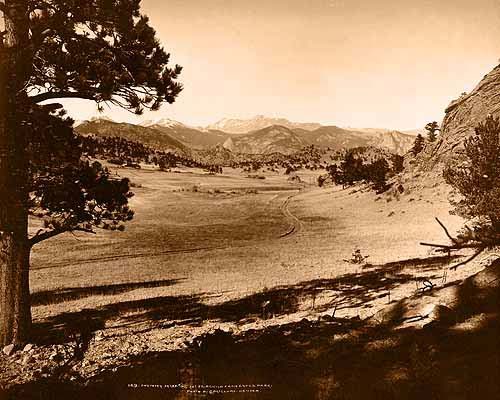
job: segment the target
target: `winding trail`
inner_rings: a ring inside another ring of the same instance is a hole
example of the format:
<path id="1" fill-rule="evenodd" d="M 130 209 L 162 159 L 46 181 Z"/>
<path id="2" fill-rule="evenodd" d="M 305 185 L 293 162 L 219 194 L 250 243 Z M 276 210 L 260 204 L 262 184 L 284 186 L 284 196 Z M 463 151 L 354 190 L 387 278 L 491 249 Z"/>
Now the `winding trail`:
<path id="1" fill-rule="evenodd" d="M 88 264 L 102 262 L 110 262 L 122 259 L 130 259 L 154 257 L 184 253 L 194 253 L 202 251 L 224 250 L 227 249 L 248 246 L 245 242 L 244 244 L 234 245 L 199 247 L 180 249 L 175 249 L 152 252 L 139 252 L 130 254 L 119 254 L 97 257 L 72 260 L 71 261 L 51 263 L 50 265 L 39 267 L 31 267 L 32 270 L 40 270 L 52 268 L 56 268 L 73 266 L 76 264 Z M 302 228 L 302 223 L 299 218 L 292 214 L 288 207 L 291 200 L 299 194 L 294 194 L 288 196 L 280 206 L 280 210 L 284 216 L 289 222 L 291 226 L 289 230 L 277 237 L 279 239 L 290 237 L 298 233 Z"/>
<path id="2" fill-rule="evenodd" d="M 279 238 L 286 238 L 294 235 L 298 233 L 302 228 L 302 224 L 301 220 L 290 211 L 288 207 L 290 202 L 292 198 L 296 197 L 299 194 L 295 194 L 287 197 L 281 206 L 281 210 L 284 216 L 288 219 L 292 226 L 288 231 L 280 235 Z"/>

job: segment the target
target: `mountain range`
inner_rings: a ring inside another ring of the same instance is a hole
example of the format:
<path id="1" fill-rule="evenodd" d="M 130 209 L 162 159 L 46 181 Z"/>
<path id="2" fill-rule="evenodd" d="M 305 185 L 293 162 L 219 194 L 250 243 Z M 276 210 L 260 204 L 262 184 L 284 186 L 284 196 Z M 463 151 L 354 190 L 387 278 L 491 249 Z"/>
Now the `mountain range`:
<path id="1" fill-rule="evenodd" d="M 168 151 L 185 155 L 190 155 L 190 148 L 172 136 L 163 133 L 153 128 L 126 123 L 119 123 L 106 119 L 93 119 L 81 123 L 75 127 L 75 131 L 79 134 L 84 135 L 89 135 L 115 137 L 121 137 L 128 140 L 140 142 L 144 144 L 161 150 Z"/>
<path id="2" fill-rule="evenodd" d="M 274 125 L 283 126 L 290 129 L 294 129 L 298 128 L 312 131 L 321 127 L 322 125 L 318 123 L 302 123 L 292 122 L 283 118 L 272 118 L 261 115 L 258 115 L 249 119 L 236 119 L 226 118 L 206 127 L 207 130 L 214 130 L 237 134 L 245 134 L 249 132 L 260 130 Z"/>
<path id="3" fill-rule="evenodd" d="M 262 115 L 248 120 L 225 119 L 204 128 L 192 127 L 170 119 L 162 119 L 143 122 L 139 125 L 115 122 L 108 119 L 94 119 L 80 123 L 75 129 L 79 133 L 85 135 L 93 134 L 99 136 L 119 136 L 129 140 L 134 140 L 161 149 L 187 155 L 197 151 L 221 147 L 233 153 L 260 154 L 282 153 L 286 155 L 294 153 L 308 145 L 335 150 L 365 146 L 383 148 L 395 153 L 404 154 L 410 149 L 414 141 L 414 136 L 397 131 L 374 129 L 346 129 L 335 126 L 325 126 L 315 123 L 296 123 L 280 118 L 267 118 Z"/>

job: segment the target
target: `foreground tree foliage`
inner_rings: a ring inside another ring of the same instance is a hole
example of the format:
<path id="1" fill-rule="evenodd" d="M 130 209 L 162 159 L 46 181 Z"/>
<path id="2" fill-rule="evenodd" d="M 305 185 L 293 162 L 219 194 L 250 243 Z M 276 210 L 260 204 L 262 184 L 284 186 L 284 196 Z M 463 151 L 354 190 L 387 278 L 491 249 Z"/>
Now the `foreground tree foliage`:
<path id="1" fill-rule="evenodd" d="M 461 196 L 460 200 L 452 203 L 454 207 L 453 213 L 462 216 L 469 222 L 457 237 L 452 237 L 444 225 L 438 220 L 452 243 L 451 245 L 436 245 L 424 243 L 423 244 L 437 247 L 444 251 L 448 251 L 470 248 L 476 249 L 475 253 L 459 266 L 475 258 L 485 250 L 500 245 L 500 119 L 489 116 L 484 123 L 480 123 L 475 130 L 475 134 L 464 142 L 466 160 L 459 165 L 448 166 L 443 173 L 445 181 L 453 187 Z"/>
<path id="2" fill-rule="evenodd" d="M 162 49 L 147 19 L 139 13 L 140 0 L 0 0 L 0 14 L 6 30 L 0 34 L 0 314 L 0 345 L 23 343 L 29 339 L 31 325 L 29 291 L 29 255 L 33 244 L 65 231 L 80 230 L 90 231 L 95 226 L 115 226 L 115 222 L 129 219 L 131 215 L 127 207 L 128 183 L 121 180 L 115 181 L 98 165 L 79 160 L 78 147 L 67 123 L 53 113 L 62 106 L 55 103 L 47 105 L 46 101 L 64 98 L 80 98 L 95 101 L 100 109 L 106 102 L 140 114 L 145 109 L 157 110 L 163 102 L 172 103 L 182 88 L 176 80 L 181 70 L 180 66 L 168 67 L 169 55 Z M 43 219 L 45 224 L 34 237 L 28 237 L 28 217 L 30 209 Z M 37 106 L 44 101 L 45 107 Z"/>
<path id="3" fill-rule="evenodd" d="M 83 156 L 83 148 L 80 137 L 75 134 L 72 128 L 72 120 L 59 118 L 48 113 L 41 107 L 36 107 L 35 111 L 29 114 L 33 120 L 24 128 L 28 129 L 36 123 L 37 129 L 29 134 L 28 153 L 28 208 L 29 214 L 42 223 L 38 230 L 29 240 L 30 247 L 40 242 L 65 232 L 79 231 L 93 233 L 95 227 L 113 230 L 124 230 L 122 223 L 132 219 L 133 215 L 127 204 L 131 196 L 128 179 L 114 177 L 97 161 L 92 162 Z"/>

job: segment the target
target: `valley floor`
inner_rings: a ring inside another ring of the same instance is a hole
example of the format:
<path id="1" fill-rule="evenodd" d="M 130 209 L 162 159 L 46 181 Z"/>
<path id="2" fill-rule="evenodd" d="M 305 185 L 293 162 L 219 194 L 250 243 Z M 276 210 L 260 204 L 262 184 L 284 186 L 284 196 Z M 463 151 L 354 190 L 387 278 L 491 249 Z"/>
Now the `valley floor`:
<path id="1" fill-rule="evenodd" d="M 370 318 L 389 304 L 421 292 L 432 284 L 434 289 L 458 282 L 482 269 L 485 265 L 479 261 L 451 272 L 448 267 L 456 260 L 430 254 L 429 249 L 418 245 L 420 241 L 443 243 L 447 241 L 433 217 L 438 217 L 454 231 L 460 227 L 461 219 L 450 216 L 446 189 L 438 186 L 395 194 L 377 195 L 361 188 L 318 187 L 314 185 L 318 172 L 299 174 L 300 180 L 289 180 L 287 176 L 271 173 L 260 179 L 229 169 L 222 175 L 208 175 L 201 171 L 183 170 L 172 172 L 120 169 L 118 174 L 130 177 L 135 195 L 130 204 L 137 214 L 124 232 L 100 232 L 96 235 L 68 234 L 44 243 L 34 251 L 32 259 L 31 285 L 37 349 L 49 349 L 53 358 L 46 372 L 35 367 L 37 358 L 48 355 L 41 350 L 28 361 L 19 363 L 22 372 L 4 365 L 1 376 L 4 384 L 34 380 L 60 373 L 61 360 L 68 359 L 65 375 L 84 380 L 129 364 L 133 358 L 150 352 L 179 351 L 191 346 L 196 338 L 219 329 L 243 336 L 256 332 L 299 323 L 303 320 L 318 321 L 324 318 Z M 78 361 L 69 361 L 68 344 L 76 339 L 84 348 Z M 358 248 L 366 260 L 362 265 L 349 262 Z"/>

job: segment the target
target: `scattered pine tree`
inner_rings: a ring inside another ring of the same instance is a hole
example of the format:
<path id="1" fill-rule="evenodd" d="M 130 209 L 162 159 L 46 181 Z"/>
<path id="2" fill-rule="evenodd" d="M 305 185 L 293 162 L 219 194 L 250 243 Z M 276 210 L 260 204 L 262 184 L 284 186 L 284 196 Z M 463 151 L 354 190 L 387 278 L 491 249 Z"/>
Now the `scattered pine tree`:
<path id="1" fill-rule="evenodd" d="M 425 129 L 428 131 L 427 138 L 430 143 L 435 142 L 437 138 L 437 134 L 436 132 L 440 130 L 438 123 L 436 121 L 432 121 L 434 122 L 428 123 L 425 127 Z"/>
<path id="2" fill-rule="evenodd" d="M 424 147 L 425 141 L 424 137 L 420 134 L 418 134 L 414 142 L 414 144 L 411 150 L 412 154 L 415 156 L 419 154 L 423 149 Z"/>

